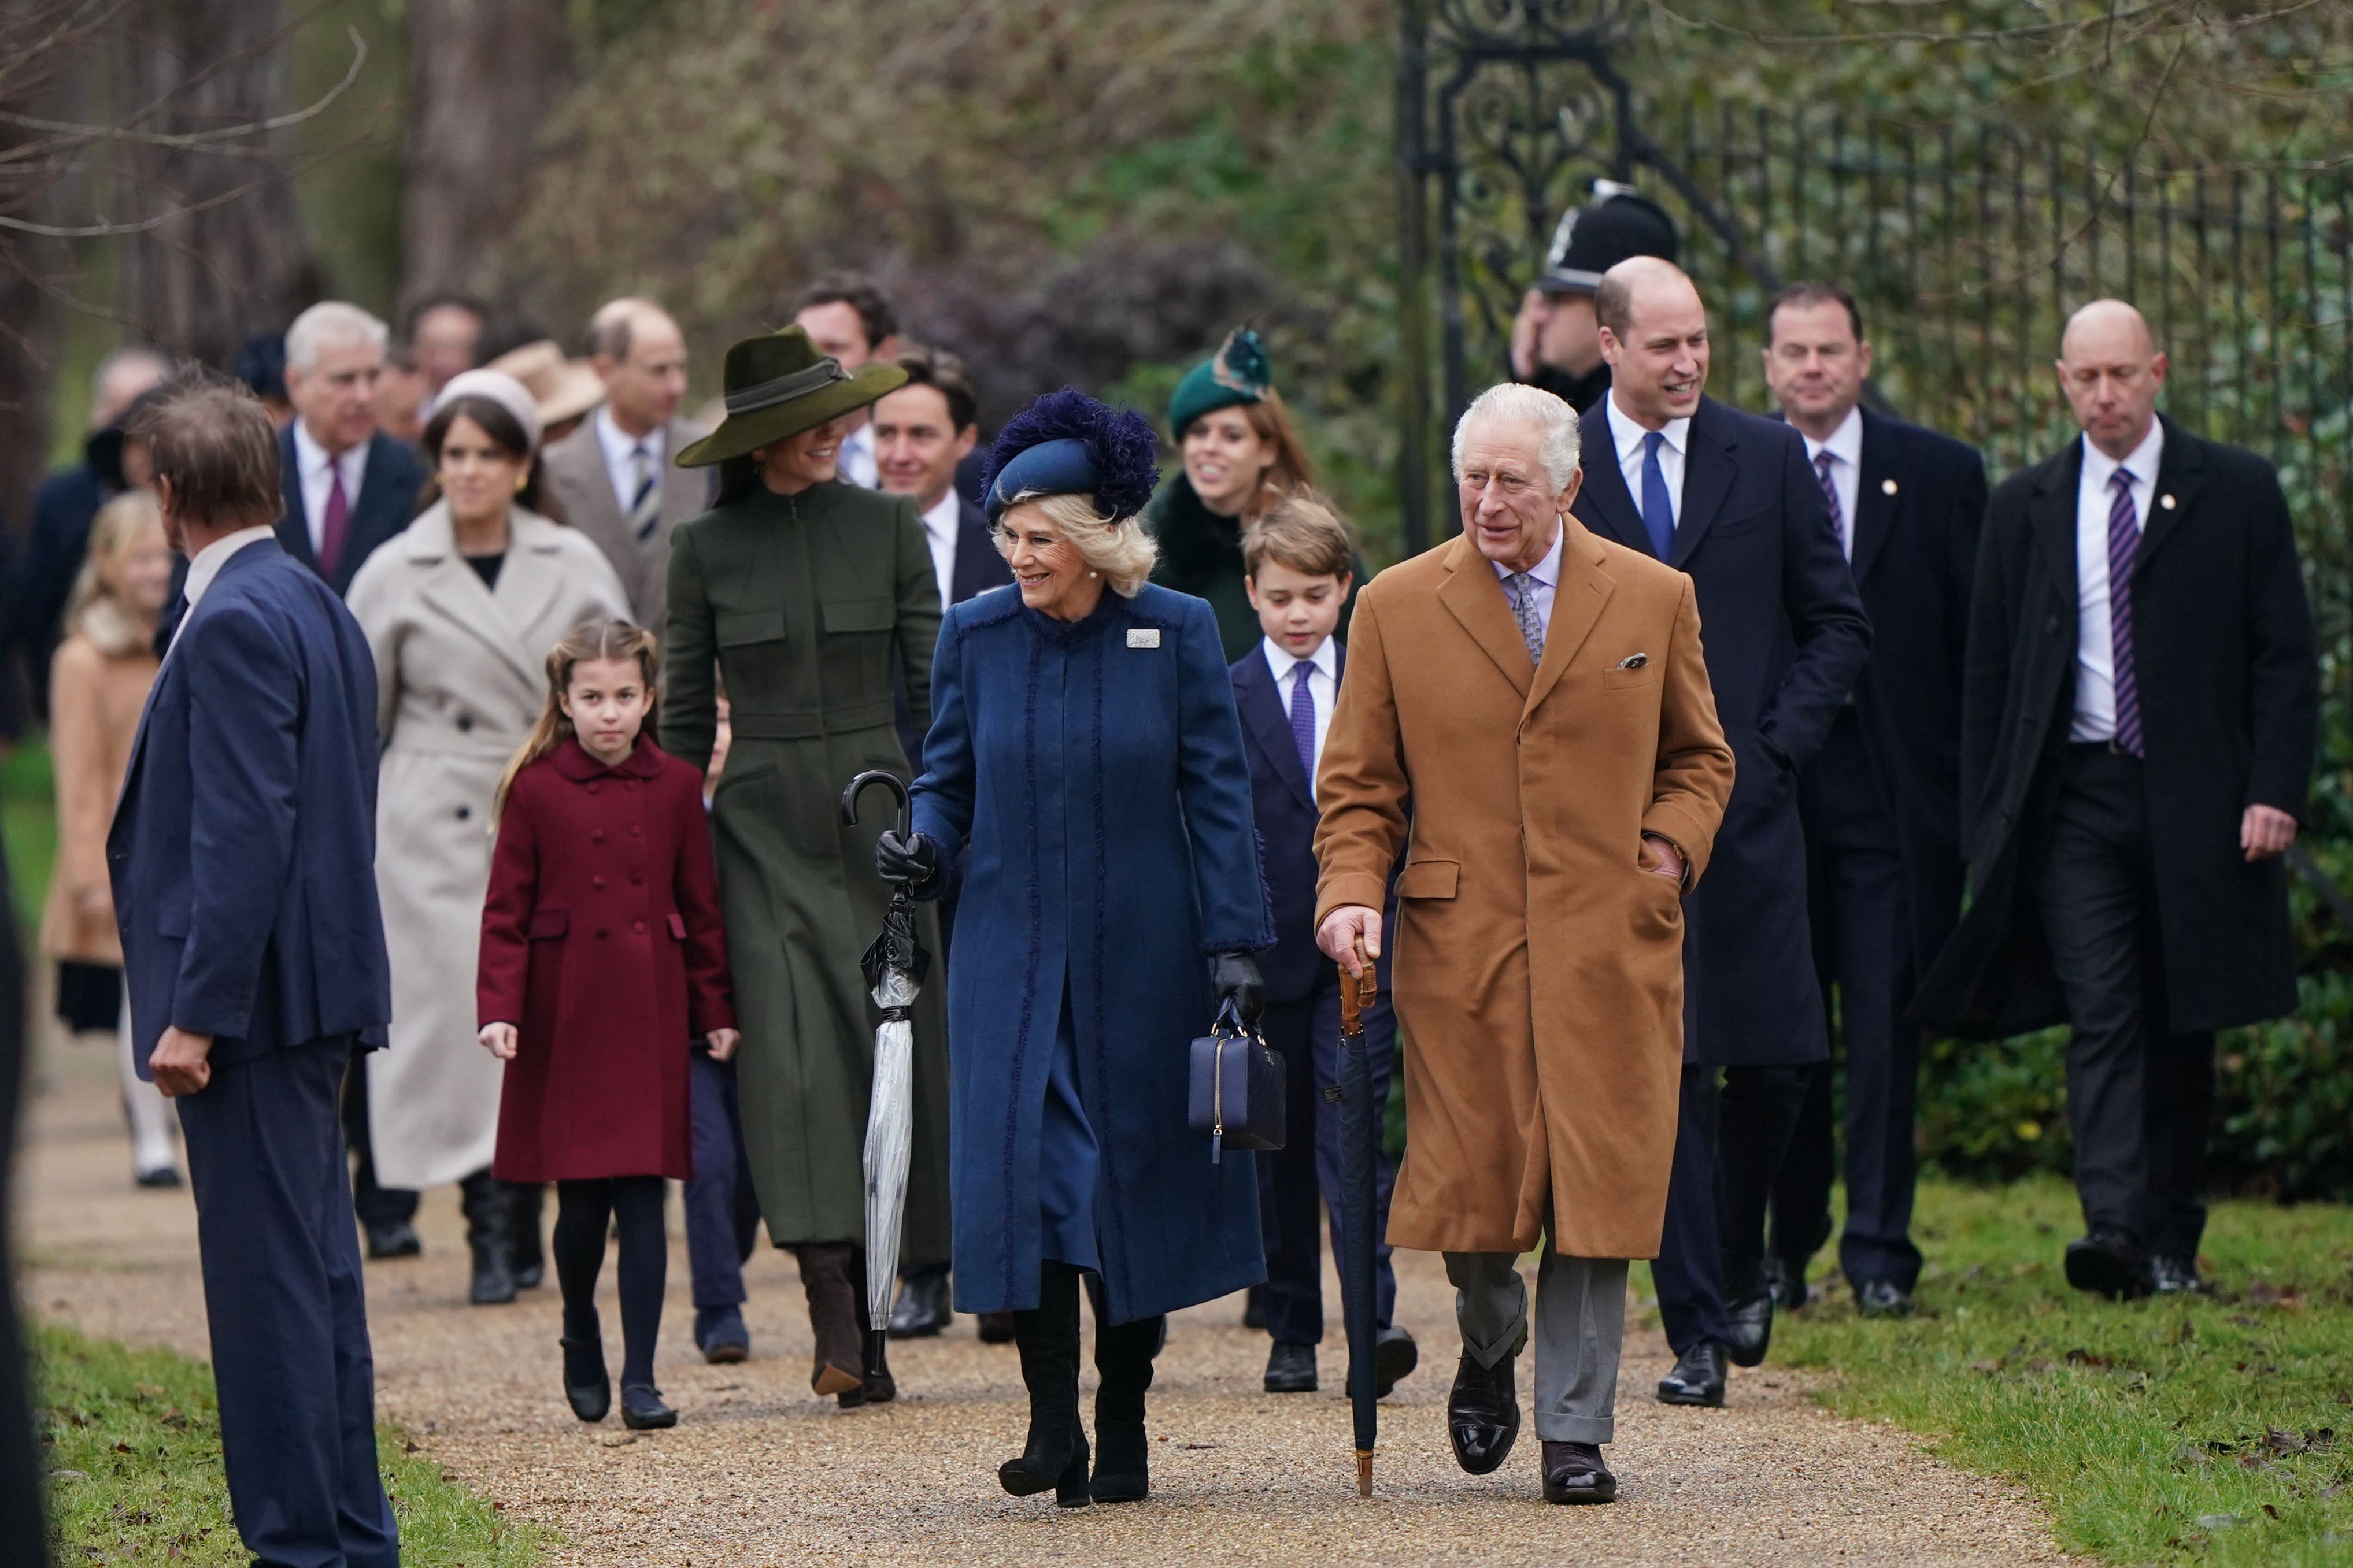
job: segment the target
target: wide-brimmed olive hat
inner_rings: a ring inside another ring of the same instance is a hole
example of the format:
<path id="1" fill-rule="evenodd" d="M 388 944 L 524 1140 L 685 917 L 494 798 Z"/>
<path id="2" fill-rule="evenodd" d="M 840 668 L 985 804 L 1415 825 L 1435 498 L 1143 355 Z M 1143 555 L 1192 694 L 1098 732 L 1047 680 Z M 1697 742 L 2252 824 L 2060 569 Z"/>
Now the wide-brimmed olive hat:
<path id="1" fill-rule="evenodd" d="M 805 329 L 797 326 L 735 342 L 726 353 L 723 376 L 725 416 L 712 434 L 681 450 L 675 460 L 681 467 L 709 466 L 739 457 L 871 404 L 907 382 L 908 373 L 894 363 L 872 361 L 853 373 L 845 371 L 836 359 L 819 353 Z"/>

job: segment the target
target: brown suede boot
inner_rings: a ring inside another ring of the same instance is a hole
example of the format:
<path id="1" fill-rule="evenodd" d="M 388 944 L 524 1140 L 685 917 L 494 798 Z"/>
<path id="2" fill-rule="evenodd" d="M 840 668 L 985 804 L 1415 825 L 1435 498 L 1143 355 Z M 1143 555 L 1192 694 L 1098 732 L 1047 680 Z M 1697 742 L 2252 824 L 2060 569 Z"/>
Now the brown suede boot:
<path id="1" fill-rule="evenodd" d="M 863 1405 L 865 1352 L 858 1297 L 863 1283 L 852 1276 L 856 1248 L 849 1243 L 800 1245 L 795 1248 L 808 1306 L 816 1349 L 811 1387 L 818 1395 L 835 1394 L 843 1409 Z"/>

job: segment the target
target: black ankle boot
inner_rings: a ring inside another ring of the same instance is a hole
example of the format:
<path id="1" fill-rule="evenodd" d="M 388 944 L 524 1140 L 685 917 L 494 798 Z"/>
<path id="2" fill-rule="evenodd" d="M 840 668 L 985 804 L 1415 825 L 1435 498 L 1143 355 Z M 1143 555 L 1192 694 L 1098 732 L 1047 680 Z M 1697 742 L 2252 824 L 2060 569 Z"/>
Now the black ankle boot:
<path id="1" fill-rule="evenodd" d="M 1106 1503 L 1141 1500 L 1149 1494 L 1149 1443 L 1145 1423 L 1145 1395 L 1154 1377 L 1154 1360 L 1165 1339 L 1165 1318 L 1156 1317 L 1109 1327 L 1098 1321 L 1095 1360 L 1101 1379 L 1095 1405 L 1097 1458 L 1090 1491 L 1094 1501 Z"/>
<path id="2" fill-rule="evenodd" d="M 484 1170 L 464 1178 L 460 1183 L 461 1208 L 468 1224 L 468 1241 L 473 1261 L 469 1300 L 475 1305 L 512 1303 L 519 1289 L 512 1267 L 512 1206 L 505 1186 Z"/>
<path id="3" fill-rule="evenodd" d="M 585 1422 L 599 1422 L 609 1413 L 612 1391 L 598 1331 L 593 1324 L 584 1335 L 566 1334 L 560 1339 L 564 1359 L 564 1381 L 566 1398 L 575 1415 Z"/>
<path id="4" fill-rule="evenodd" d="M 1078 1396 L 1079 1354 L 1078 1269 L 1050 1260 L 1042 1265 L 1039 1309 L 1015 1312 L 1016 1343 L 1030 1403 L 1030 1420 L 1024 1454 L 999 1466 L 999 1484 L 1013 1496 L 1028 1496 L 1053 1489 L 1061 1506 L 1077 1506 L 1090 1500 L 1086 1484 L 1086 1441 L 1079 1421 Z"/>

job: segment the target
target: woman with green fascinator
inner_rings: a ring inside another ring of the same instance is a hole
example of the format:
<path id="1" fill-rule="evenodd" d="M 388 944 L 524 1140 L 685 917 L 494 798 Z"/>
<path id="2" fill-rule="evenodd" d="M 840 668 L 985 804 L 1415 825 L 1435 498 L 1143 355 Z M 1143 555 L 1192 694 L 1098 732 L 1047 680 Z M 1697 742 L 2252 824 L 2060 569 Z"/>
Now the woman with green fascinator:
<path id="1" fill-rule="evenodd" d="M 838 806 L 844 784 L 869 768 L 913 777 L 893 721 L 893 679 L 902 685 L 918 733 L 929 726 L 932 659 L 942 616 L 938 584 L 914 499 L 862 489 L 836 475 L 850 416 L 906 381 L 906 371 L 881 361 L 848 373 L 797 327 L 736 342 L 724 362 L 726 418 L 710 437 L 679 453 L 681 466 L 721 468 L 715 508 L 674 531 L 668 580 L 669 646 L 659 744 L 675 755 L 708 768 L 722 684 L 729 702 L 732 745 L 712 804 L 719 874 L 742 1037 L 736 1056 L 744 1139 L 761 1212 L 775 1246 L 797 1252 L 817 1345 L 812 1387 L 849 1406 L 895 1394 L 888 1367 L 866 1363 L 863 1148 L 876 1022 L 859 958 L 885 913 L 888 889 L 871 870 L 881 816 L 844 827 Z M 917 1003 L 913 1155 L 900 1256 L 908 1264 L 947 1260 L 945 1038 L 940 987 L 932 986 Z M 925 947 L 941 951 L 929 910 L 920 916 Z"/>
<path id="2" fill-rule="evenodd" d="M 1276 387 L 1265 344 L 1257 331 L 1245 327 L 1231 332 L 1215 354 L 1186 374 L 1170 400 L 1169 430 L 1182 456 L 1182 468 L 1163 486 L 1143 514 L 1143 524 L 1156 541 L 1161 553 L 1153 581 L 1163 586 L 1208 600 L 1216 615 L 1224 650 L 1229 663 L 1258 647 L 1262 632 L 1247 594 L 1240 542 L 1243 530 L 1287 490 L 1313 487 L 1312 468 Z M 1360 558 L 1354 563 L 1353 581 L 1359 585 L 1369 577 Z M 1344 608 L 1338 634 L 1345 642 L 1348 611 Z"/>

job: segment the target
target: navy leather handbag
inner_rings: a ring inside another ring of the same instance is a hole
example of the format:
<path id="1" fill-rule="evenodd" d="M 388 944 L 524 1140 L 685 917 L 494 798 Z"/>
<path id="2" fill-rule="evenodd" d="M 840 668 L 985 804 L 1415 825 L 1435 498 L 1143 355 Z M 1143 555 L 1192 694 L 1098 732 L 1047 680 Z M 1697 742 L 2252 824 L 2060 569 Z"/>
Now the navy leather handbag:
<path id="1" fill-rule="evenodd" d="M 1193 1132 L 1209 1138 L 1213 1163 L 1219 1163 L 1223 1146 L 1256 1151 L 1281 1150 L 1285 1142 L 1285 1063 L 1255 1029 L 1242 1026 L 1230 1001 L 1221 1005 L 1208 1035 L 1190 1042 L 1188 1125 Z"/>

